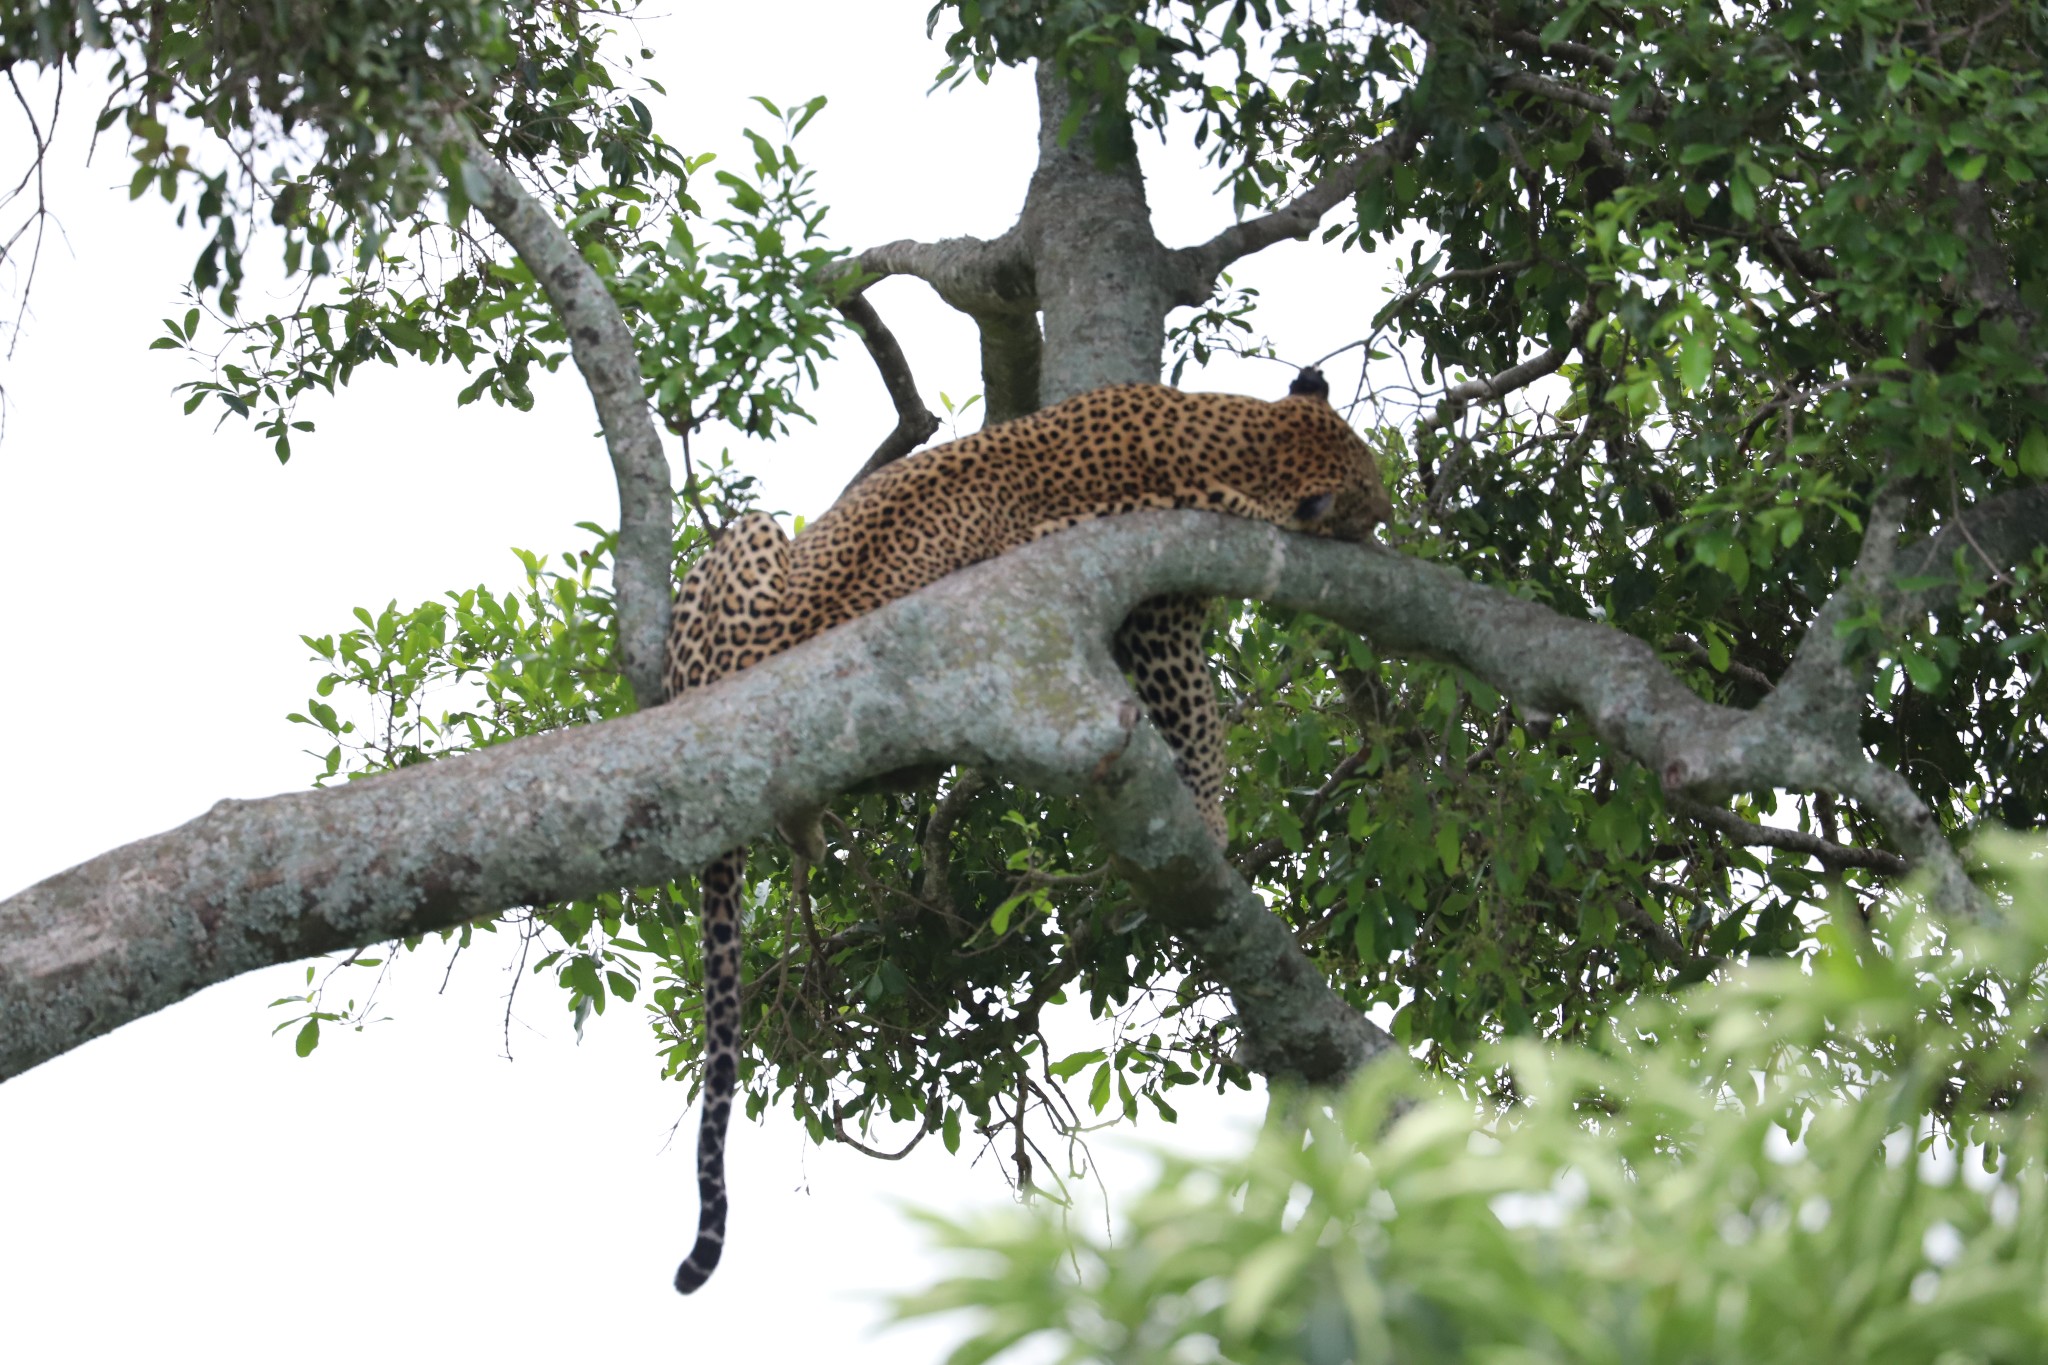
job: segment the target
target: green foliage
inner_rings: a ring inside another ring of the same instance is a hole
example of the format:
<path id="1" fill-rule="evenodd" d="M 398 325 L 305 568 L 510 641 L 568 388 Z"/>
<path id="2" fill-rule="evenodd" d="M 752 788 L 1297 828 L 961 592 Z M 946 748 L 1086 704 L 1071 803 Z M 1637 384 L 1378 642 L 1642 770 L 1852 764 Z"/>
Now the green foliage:
<path id="1" fill-rule="evenodd" d="M 530 552 L 515 550 L 525 572 L 523 589 L 500 594 L 481 585 L 402 611 L 394 601 L 377 613 L 358 607 L 354 628 L 303 640 L 326 667 L 304 709 L 287 718 L 320 732 L 322 770 L 315 785 L 401 768 L 510 739 L 622 714 L 631 708 L 631 696 L 611 662 L 611 598 L 603 573 L 609 564 L 610 538 L 600 527 L 585 525 L 598 542 L 589 550 L 561 554 L 554 564 Z M 328 700 L 339 692 L 365 714 L 347 717 Z M 428 711 L 435 698 L 443 709 Z"/>
<path id="2" fill-rule="evenodd" d="M 1911 533 L 2048 473 L 2048 397 L 2034 321 L 2048 297 L 2041 183 L 2048 161 L 2041 6 L 1839 5 L 1310 6 L 1120 0 L 1041 6 L 944 3 L 954 76 L 1036 56 L 1056 60 L 1095 101 L 1161 130 L 1182 114 L 1246 211 L 1266 208 L 1377 143 L 1390 155 L 1360 180 L 1354 220 L 1327 228 L 1325 239 L 1405 261 L 1405 279 L 1355 346 L 1374 357 L 1367 411 L 1395 497 L 1394 540 L 1575 618 L 1609 622 L 1648 642 L 1705 697 L 1743 707 L 1764 698 L 1859 554 L 1869 507 L 1881 489 L 1905 500 Z M 1657 784 L 1567 719 L 1525 718 L 1455 669 L 1386 660 L 1312 623 L 1254 610 L 1226 622 L 1215 640 L 1234 690 L 1232 819 L 1237 856 L 1352 1000 L 1394 1008 L 1395 1032 L 1438 1067 L 1485 1087 L 1473 1049 L 1505 1035 L 1581 1035 L 1617 1004 L 1751 956 L 1812 953 L 1810 925 L 1830 894 L 1873 895 L 1879 879 L 1745 846 L 1665 811 Z M 1853 618 L 1844 629 L 1870 679 L 1861 732 L 1874 757 L 1906 774 L 1948 829 L 2048 820 L 2039 570 L 1962 557 L 1949 567 L 1962 598 L 1936 619 Z M 1884 842 L 1867 817 L 1826 794 L 1743 798 L 1736 813 L 1867 848 Z M 1251 335 L 1242 298 L 1224 293 L 1175 332 L 1177 367 Z M 1554 375 L 1485 408 L 1437 404 L 1444 385 L 1505 370 L 1558 346 Z"/>
<path id="3" fill-rule="evenodd" d="M 97 54 L 106 58 L 114 90 L 98 119 L 101 132 L 118 125 L 129 135 L 135 197 L 154 190 L 210 235 L 192 276 L 231 315 L 259 214 L 282 233 L 288 272 L 319 277 L 343 266 L 333 253 L 352 244 L 363 260 L 374 260 L 384 239 L 419 210 L 440 177 L 405 135 L 438 109 L 500 106 L 546 134 L 540 142 L 575 160 L 616 117 L 588 89 L 604 70 L 596 55 L 603 26 L 584 24 L 585 10 L 483 0 L 343 0 L 339 3 L 222 7 L 190 0 L 159 4 L 78 4 L 73 0 L 31 0 L 9 7 L 0 28 L 0 61 L 71 67 Z"/>
<path id="4" fill-rule="evenodd" d="M 972 1331 L 948 1359 L 958 1365 L 993 1359 L 1032 1337 L 1031 1357 L 1078 1361 L 1383 1361 L 1893 1362 L 2033 1360 L 2048 1329 L 2039 1287 L 2048 1276 L 2048 1125 L 2039 1109 L 2039 1038 L 2048 1020 L 2048 880 L 2040 844 L 2004 847 L 2008 919 L 1994 927 L 1937 926 L 1903 908 L 1867 924 L 1841 900 L 1809 963 L 1759 965 L 1672 997 L 1645 997 L 1577 1047 L 1518 1041 L 1484 1047 L 1477 1060 L 1515 1099 L 1479 1110 L 1397 1057 L 1373 1067 L 1332 1107 L 1282 1099 L 1253 1150 L 1229 1163 L 1164 1160 L 1157 1184 L 1129 1204 L 1114 1241 L 1045 1209 L 963 1219 L 926 1215 L 963 1272 L 898 1306 L 905 1317 L 966 1310 Z"/>
<path id="5" fill-rule="evenodd" d="M 462 112 L 490 154 L 524 175 L 607 285 L 632 326 L 657 412 L 679 433 L 715 419 L 752 434 L 771 435 L 803 412 L 797 398 L 833 336 L 835 291 L 807 173 L 789 143 L 825 103 L 818 98 L 787 111 L 763 99 L 780 137 L 748 133 L 755 159 L 742 171 L 714 171 L 729 211 L 706 222 L 690 184 L 712 157 L 683 155 L 658 134 L 631 68 L 650 53 L 623 46 L 613 26 L 629 7 L 613 1 L 545 6 L 514 0 L 349 0 L 338 4 L 247 6 L 29 4 L 0 18 L 0 59 L 55 67 L 105 57 L 115 87 L 97 126 L 127 132 L 134 194 L 158 193 L 207 236 L 190 281 L 193 303 L 153 344 L 194 353 L 207 376 L 184 384 L 188 414 L 210 405 L 255 424 L 282 461 L 310 422 L 295 415 L 307 391 L 335 392 L 365 363 L 458 363 L 468 378 L 456 398 L 530 407 L 533 369 L 555 370 L 568 355 L 565 333 L 529 270 L 469 214 L 471 195 L 460 165 L 438 165 L 420 147 L 443 110 Z M 250 319 L 239 312 L 250 252 L 260 240 L 277 244 L 282 281 L 297 286 L 294 309 Z"/>
<path id="6" fill-rule="evenodd" d="M 1243 209 L 1262 209 L 1377 142 L 1392 149 L 1328 240 L 1404 260 L 1406 278 L 1353 345 L 1371 357 L 1368 425 L 1396 502 L 1392 536 L 1403 549 L 1645 640 L 1703 697 L 1742 707 L 1765 697 L 1856 558 L 1875 496 L 1903 497 L 1912 528 L 2048 476 L 2048 390 L 2024 331 L 2044 300 L 2042 32 L 2036 6 L 1944 16 L 1907 5 L 1366 7 L 1361 13 L 1243 3 L 1010 5 L 948 4 L 953 77 L 1036 56 L 1060 62 L 1078 92 L 1155 128 L 1182 111 Z M 1754 847 L 1666 810 L 1658 784 L 1571 719 L 1523 714 L 1456 668 L 1388 659 L 1310 619 L 1232 607 L 1213 622 L 1232 724 L 1232 856 L 1347 999 L 1384 1010 L 1431 1070 L 1501 1104 L 1517 1098 L 1495 1060 L 1505 1040 L 1599 1037 L 1613 1012 L 1752 958 L 1825 958 L 1817 923 L 1884 896 L 1882 877 Z M 1178 1086 L 1240 1084 L 1233 1021 L 1171 937 L 1150 922 L 1070 804 L 959 771 L 847 794 L 828 816 L 830 855 L 799 891 L 782 849 L 756 847 L 745 960 L 750 1105 L 784 1104 L 820 1136 L 1016 1144 L 1026 1117 L 1070 1138 L 1099 1115 L 1172 1117 Z M 819 213 L 790 145 L 817 105 L 780 109 L 747 174 L 723 175 L 722 252 L 705 249 L 685 183 L 698 161 L 577 177 L 560 210 L 633 319 L 663 415 L 684 431 L 710 416 L 764 435 L 779 429 L 823 340 Z M 526 590 L 369 613 L 322 652 L 330 682 L 306 711 L 330 778 L 610 713 L 623 697 L 595 650 L 609 609 L 596 560 L 529 569 Z M 1853 617 L 1843 629 L 1871 676 L 1861 727 L 1869 751 L 1908 776 L 1948 830 L 2048 816 L 2039 565 L 1985 566 L 1963 556 L 1959 605 L 1930 620 Z M 430 287 L 399 283 L 387 251 L 350 275 L 340 304 L 246 327 L 241 401 L 283 418 L 293 382 L 399 353 L 478 364 L 468 394 L 518 402 L 525 366 L 559 360 L 559 337 L 516 265 L 473 265 Z M 653 1012 L 671 1072 L 694 1078 L 702 1047 L 692 885 L 680 882 L 537 912 L 553 934 L 540 955 L 579 1015 L 627 998 Z M 1734 813 L 1865 849 L 1885 842 L 1870 818 L 1829 794 L 1741 796 Z M 1179 364 L 1249 342 L 1253 295 L 1227 291 L 1174 332 Z M 1485 406 L 1437 405 L 1442 387 L 1555 347 L 1563 357 L 1541 382 Z M 1042 1038 L 1042 1011 L 1078 1001 L 1105 1024 L 1100 1045 L 1061 1057 Z M 730 463 L 700 474 L 721 516 L 748 503 Z M 632 109 L 594 82 L 578 118 Z M 166 338 L 187 345 L 199 320 L 188 312 Z M 703 543 L 686 524 L 678 564 Z"/>
<path id="7" fill-rule="evenodd" d="M 782 123 L 780 142 L 749 131 L 756 158 L 746 174 L 716 171 L 730 211 L 707 225 L 686 189 L 686 175 L 710 163 L 709 155 L 663 164 L 658 176 L 571 182 L 558 190 L 564 225 L 603 279 L 633 330 L 651 400 L 671 430 L 686 434 L 715 419 L 752 435 L 773 436 L 803 412 L 798 398 L 833 336 L 829 266 L 840 255 L 817 242 L 823 215 L 790 142 L 825 103 L 815 99 L 786 114 L 768 100 L 759 102 Z M 211 378 L 186 383 L 188 412 L 211 398 L 276 437 L 280 458 L 289 456 L 288 431 L 311 427 L 292 418 L 296 398 L 314 388 L 333 393 L 365 362 L 459 363 L 468 378 L 456 401 L 531 407 L 531 371 L 556 369 L 568 355 L 565 332 L 529 269 L 509 253 L 494 257 L 464 219 L 468 202 L 457 177 L 448 186 L 454 234 L 439 251 L 425 222 L 407 241 L 409 254 L 387 252 L 345 273 L 331 301 L 307 303 L 291 314 L 254 320 L 212 319 L 240 360 L 215 362 Z M 194 316 L 190 314 L 156 345 L 194 347 Z M 714 229 L 723 251 L 700 239 Z"/>

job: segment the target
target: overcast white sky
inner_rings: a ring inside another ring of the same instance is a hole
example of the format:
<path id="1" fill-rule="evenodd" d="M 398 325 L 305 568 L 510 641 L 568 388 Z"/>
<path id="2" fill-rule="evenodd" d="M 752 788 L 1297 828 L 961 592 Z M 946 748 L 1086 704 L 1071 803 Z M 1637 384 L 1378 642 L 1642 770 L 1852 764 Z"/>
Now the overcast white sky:
<path id="1" fill-rule="evenodd" d="M 576 1043 L 558 991 L 530 980 L 519 996 L 503 1058 L 507 953 L 488 941 L 456 963 L 442 994 L 443 951 L 405 961 L 382 997 L 391 1022 L 328 1040 L 305 1062 L 270 1032 L 269 1001 L 302 987 L 303 967 L 280 968 L 227 983 L 0 1086 L 0 1353 L 15 1361 L 496 1358 L 938 1360 L 949 1329 L 875 1332 L 884 1293 L 920 1288 L 939 1270 L 901 1203 L 959 1211 L 1008 1199 L 994 1162 L 947 1159 L 937 1142 L 895 1165 L 810 1147 L 790 1122 L 739 1123 L 733 1141 L 734 1221 L 726 1261 L 706 1291 L 685 1302 L 667 1284 L 695 1226 L 694 1117 L 680 1086 L 660 1083 L 647 1027 L 619 1006 Z M 177 353 L 148 351 L 198 249 L 155 201 L 130 205 L 118 146 L 82 166 L 91 99 L 75 89 L 51 187 L 65 236 L 47 250 L 20 347 L 0 368 L 8 415 L 0 453 L 0 537 L 12 585 L 0 659 L 0 895 L 199 813 L 215 801 L 303 787 L 314 767 L 286 716 L 318 677 L 297 637 L 345 627 L 352 606 L 416 602 L 457 586 L 518 581 L 509 545 L 549 552 L 583 544 L 576 521 L 614 522 L 616 501 L 587 400 L 565 366 L 530 415 L 454 406 L 455 371 L 363 372 L 338 401 L 308 405 L 319 426 L 283 468 L 248 429 L 181 417 L 172 387 L 195 374 Z M 802 139 L 841 245 L 1003 231 L 1020 205 L 1034 150 L 1028 79 L 925 95 L 942 53 L 923 36 L 927 3 L 787 3 L 769 8 L 681 3 L 643 28 L 671 94 L 662 122 L 683 149 L 733 151 L 742 125 L 766 120 L 748 96 L 832 101 Z M 866 357 L 852 345 L 813 402 L 818 427 L 745 452 L 779 510 L 816 516 L 894 421 Z M 1290 361 L 1310 360 L 1356 336 L 1383 295 L 1361 263 L 1287 243 L 1233 272 L 1269 300 L 1260 322 Z M 904 342 L 928 402 L 978 391 L 973 331 L 910 281 L 888 281 L 872 296 Z M 1146 146 L 1158 230 L 1171 243 L 1199 240 L 1230 219 L 1192 155 Z M 1147 1124 L 1136 1136 L 1185 1148 L 1228 1148 L 1258 1103 L 1186 1103 L 1178 1130 Z M 1278 394 L 1288 372 L 1249 364 L 1188 377 L 1188 387 Z M 1116 1185 L 1146 1169 L 1112 1137 L 1095 1143 Z M 27 139 L 7 124 L 5 166 L 19 166 Z"/>

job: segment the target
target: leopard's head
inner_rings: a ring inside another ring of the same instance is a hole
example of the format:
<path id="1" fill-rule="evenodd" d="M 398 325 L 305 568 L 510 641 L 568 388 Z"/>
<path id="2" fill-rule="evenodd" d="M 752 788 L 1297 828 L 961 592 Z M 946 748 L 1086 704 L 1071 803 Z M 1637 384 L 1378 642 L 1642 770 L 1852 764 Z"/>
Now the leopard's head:
<path id="1" fill-rule="evenodd" d="M 1273 455 L 1275 472 L 1294 493 L 1292 528 L 1346 540 L 1363 541 L 1391 515 L 1391 506 L 1371 449 L 1329 402 L 1329 386 L 1319 370 L 1309 366 L 1291 383 L 1288 397 L 1272 404 L 1276 431 Z"/>

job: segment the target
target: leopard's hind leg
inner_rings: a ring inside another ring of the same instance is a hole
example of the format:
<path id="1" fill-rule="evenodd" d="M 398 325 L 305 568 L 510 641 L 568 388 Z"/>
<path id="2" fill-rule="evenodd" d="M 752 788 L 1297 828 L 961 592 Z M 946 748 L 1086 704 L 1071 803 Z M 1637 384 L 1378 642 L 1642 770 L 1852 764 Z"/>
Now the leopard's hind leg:
<path id="1" fill-rule="evenodd" d="M 1120 666 L 1132 677 L 1134 689 L 1174 754 L 1177 770 L 1195 798 L 1209 832 L 1219 847 L 1227 843 L 1227 824 L 1221 799 L 1225 769 L 1224 730 L 1203 641 L 1208 602 L 1198 597 L 1176 594 L 1147 600 L 1134 609 L 1113 638 L 1113 653 Z"/>

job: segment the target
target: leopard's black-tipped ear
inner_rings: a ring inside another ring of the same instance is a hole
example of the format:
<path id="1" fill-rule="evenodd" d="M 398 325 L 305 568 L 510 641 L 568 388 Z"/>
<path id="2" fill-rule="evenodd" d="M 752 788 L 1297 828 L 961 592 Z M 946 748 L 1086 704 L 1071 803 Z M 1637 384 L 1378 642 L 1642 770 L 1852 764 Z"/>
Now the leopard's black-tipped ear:
<path id="1" fill-rule="evenodd" d="M 1328 382 L 1316 366 L 1303 367 L 1291 384 L 1288 391 L 1290 396 L 1311 396 L 1327 401 L 1330 393 Z"/>

